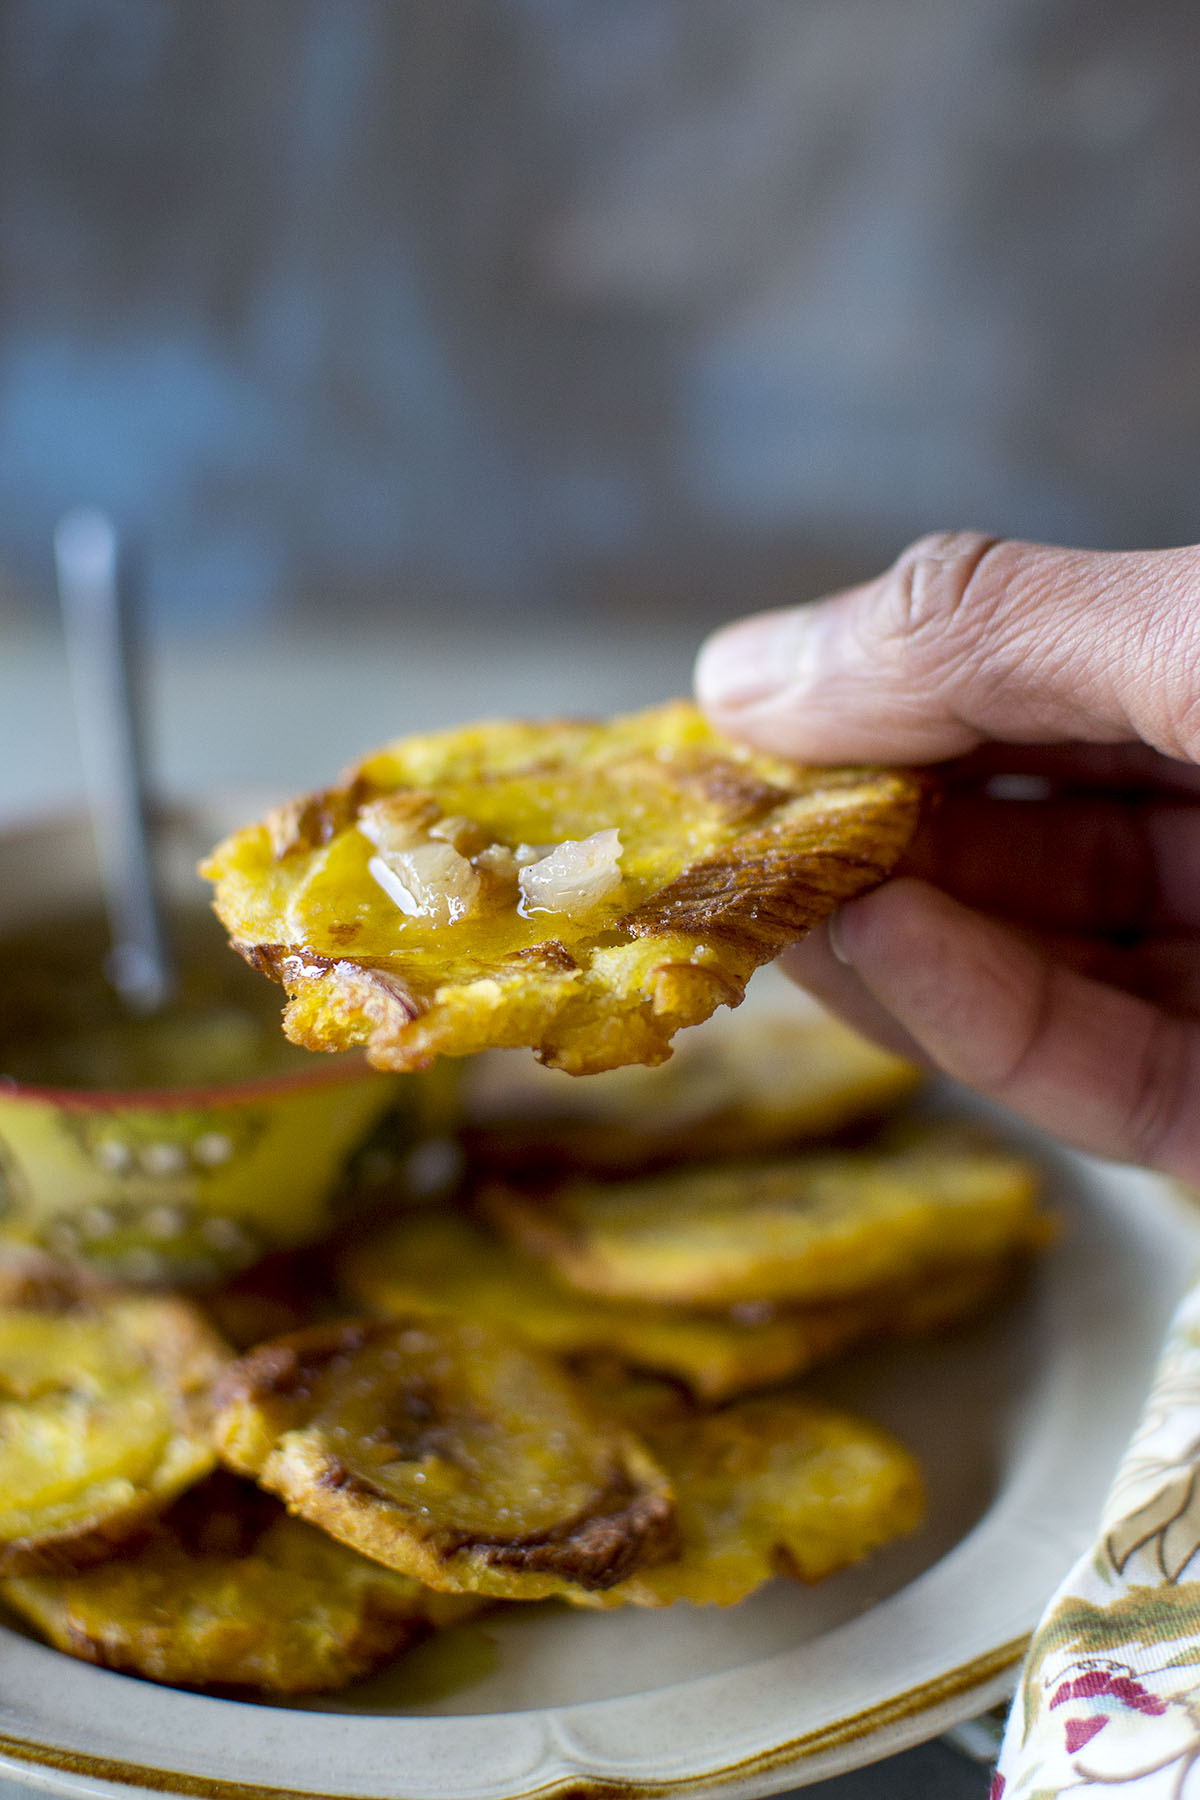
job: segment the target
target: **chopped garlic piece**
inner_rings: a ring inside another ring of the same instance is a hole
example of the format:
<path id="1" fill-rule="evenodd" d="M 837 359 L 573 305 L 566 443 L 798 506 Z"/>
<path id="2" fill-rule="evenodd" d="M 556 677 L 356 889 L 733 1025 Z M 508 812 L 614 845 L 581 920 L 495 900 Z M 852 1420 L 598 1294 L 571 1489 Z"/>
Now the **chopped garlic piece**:
<path id="1" fill-rule="evenodd" d="M 367 870 L 406 915 L 425 918 L 438 925 L 449 925 L 478 912 L 482 898 L 483 880 L 468 860 L 447 843 L 431 840 L 406 850 L 385 852 L 370 859 Z"/>
<path id="2" fill-rule="evenodd" d="M 356 821 L 357 828 L 385 857 L 428 840 L 432 826 L 440 820 L 440 810 L 432 799 L 397 793 L 368 803 L 360 807 Z"/>
<path id="3" fill-rule="evenodd" d="M 426 796 L 392 795 L 361 807 L 356 825 L 378 852 L 368 863 L 369 874 L 403 913 L 441 926 L 520 905 L 523 911 L 586 912 L 614 897 L 622 886 L 620 836 L 616 828 L 599 831 L 582 840 L 568 840 L 555 846 L 520 844 L 515 848 L 489 841 L 485 830 L 467 817 L 443 814 Z"/>
<path id="4" fill-rule="evenodd" d="M 441 814 L 433 801 L 414 795 L 393 795 L 360 808 L 357 827 L 379 853 L 367 863 L 370 875 L 405 915 L 443 925 L 516 907 L 519 899 L 516 859 L 508 846 L 490 842 L 484 829 L 467 817 Z"/>
<path id="5" fill-rule="evenodd" d="M 618 830 L 614 828 L 597 832 L 582 840 L 566 840 L 541 859 L 521 869 L 518 878 L 525 911 L 586 912 L 614 897 L 623 883 L 619 863 L 622 848 Z"/>
<path id="6" fill-rule="evenodd" d="M 367 866 L 369 874 L 401 911 L 411 917 L 421 916 L 421 909 L 416 898 L 380 855 L 370 858 Z"/>

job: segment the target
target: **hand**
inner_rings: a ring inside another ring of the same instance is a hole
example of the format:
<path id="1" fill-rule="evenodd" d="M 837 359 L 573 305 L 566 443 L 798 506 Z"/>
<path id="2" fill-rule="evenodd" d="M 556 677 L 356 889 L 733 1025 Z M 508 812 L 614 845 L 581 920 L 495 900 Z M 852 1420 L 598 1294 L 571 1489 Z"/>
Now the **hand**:
<path id="1" fill-rule="evenodd" d="M 928 1061 L 1078 1146 L 1200 1182 L 1200 549 L 1101 555 L 949 533 L 918 541 L 880 579 L 806 607 L 744 619 L 713 636 L 697 666 L 697 697 L 719 730 L 791 759 L 820 762 L 940 763 L 946 787 L 897 879 L 846 906 L 784 959 L 790 974 L 876 1040 Z"/>

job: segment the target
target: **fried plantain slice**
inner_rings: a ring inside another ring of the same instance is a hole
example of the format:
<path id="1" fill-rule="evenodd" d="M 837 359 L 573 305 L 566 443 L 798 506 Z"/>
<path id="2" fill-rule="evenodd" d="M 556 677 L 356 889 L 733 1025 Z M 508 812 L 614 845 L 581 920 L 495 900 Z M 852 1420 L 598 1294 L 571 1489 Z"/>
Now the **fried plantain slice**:
<path id="1" fill-rule="evenodd" d="M 382 1313 L 403 1315 L 423 1305 L 515 1332 L 568 1359 L 607 1354 L 629 1366 L 670 1376 L 703 1401 L 716 1402 L 788 1379 L 856 1344 L 872 1338 L 908 1336 L 945 1327 L 975 1313 L 1005 1285 L 1013 1270 L 1012 1258 L 989 1257 L 943 1273 L 931 1288 L 884 1290 L 830 1305 L 803 1307 L 744 1307 L 740 1312 L 673 1309 L 587 1296 L 558 1283 L 545 1266 L 493 1237 L 464 1215 L 440 1208 L 412 1212 L 354 1247 L 342 1258 L 340 1276 L 353 1302 Z"/>
<path id="2" fill-rule="evenodd" d="M 611 1409 L 620 1411 L 646 1440 L 676 1482 L 681 1554 L 675 1561 L 637 1572 L 601 1595 L 573 1596 L 577 1604 L 610 1607 L 627 1604 L 658 1608 L 682 1599 L 695 1604 L 733 1605 L 777 1574 L 815 1583 L 857 1562 L 892 1539 L 917 1529 L 924 1513 L 924 1486 L 917 1461 L 888 1433 L 872 1423 L 792 1390 L 751 1397 L 712 1412 L 691 1410 L 663 1386 L 618 1380 L 601 1368 L 591 1384 Z"/>
<path id="3" fill-rule="evenodd" d="M 289 991 L 284 1030 L 298 1044 L 329 1051 L 362 1046 L 378 1067 L 405 1070 L 490 1047 L 535 1046 L 542 1061 L 576 1074 L 666 1059 L 674 1032 L 740 1000 L 750 973 L 850 897 L 887 876 L 915 829 L 923 779 L 909 771 L 796 768 L 720 739 L 686 702 L 606 722 L 490 723 L 394 742 L 358 764 L 339 787 L 283 809 L 219 845 L 202 869 L 216 884 L 215 907 L 237 950 Z"/>
<path id="4" fill-rule="evenodd" d="M 433 1209 L 412 1213 L 350 1251 L 342 1263 L 341 1276 L 353 1300 L 384 1314 L 403 1314 L 423 1305 L 521 1334 L 547 1350 L 568 1358 L 608 1352 L 633 1365 L 672 1376 L 709 1401 L 785 1378 L 844 1342 L 835 1322 L 778 1317 L 743 1323 L 728 1314 L 668 1313 L 659 1308 L 590 1298 L 562 1286 L 536 1261 L 512 1249 L 459 1213 Z"/>
<path id="5" fill-rule="evenodd" d="M 210 1390 L 229 1354 L 195 1307 L 181 1298 L 111 1287 L 32 1254 L 8 1256 L 0 1266 L 0 1575 L 79 1567 L 103 1557 L 144 1527 L 180 1493 L 212 1469 Z"/>
<path id="6" fill-rule="evenodd" d="M 282 1497 L 290 1508 L 356 1549 L 437 1589 L 519 1599 L 597 1590 L 675 1549 L 671 1484 L 637 1438 L 603 1412 L 549 1357 L 496 1329 L 416 1310 L 405 1317 L 309 1329 L 261 1347 L 230 1369 L 218 1392 L 217 1443 L 226 1462 Z"/>
<path id="7" fill-rule="evenodd" d="M 567 1181 L 545 1193 L 494 1182 L 480 1194 L 484 1209 L 520 1246 L 547 1259 L 561 1278 L 585 1292 L 676 1306 L 724 1307 L 761 1301 L 827 1302 L 890 1287 L 913 1285 L 960 1263 L 1008 1255 L 1034 1237 L 1039 1174 L 1032 1163 L 998 1149 L 965 1143 L 960 1133 L 926 1129 L 904 1148 L 811 1152 L 780 1161 L 701 1166 L 625 1182 Z"/>
<path id="8" fill-rule="evenodd" d="M 220 1471 L 189 1492 L 157 1523 L 145 1544 L 93 1568 L 71 1574 L 14 1577 L 0 1585 L 2 1598 L 56 1647 L 84 1660 L 167 1684 L 298 1695 L 340 1689 L 406 1649 L 437 1626 L 452 1623 L 479 1605 L 470 1597 L 438 1594 L 360 1555 L 286 1512 L 282 1505 L 252 1485 Z"/>
<path id="9" fill-rule="evenodd" d="M 620 1176 L 684 1162 L 758 1155 L 830 1135 L 883 1114 L 911 1093 L 922 1077 L 917 1067 L 877 1047 L 826 1013 L 773 968 L 757 971 L 737 1012 L 722 1011 L 680 1038 L 669 1062 L 656 1068 L 629 1065 L 579 1082 L 516 1051 L 489 1051 L 467 1063 L 463 1078 L 464 1140 L 477 1168 L 521 1174 L 568 1170 Z"/>

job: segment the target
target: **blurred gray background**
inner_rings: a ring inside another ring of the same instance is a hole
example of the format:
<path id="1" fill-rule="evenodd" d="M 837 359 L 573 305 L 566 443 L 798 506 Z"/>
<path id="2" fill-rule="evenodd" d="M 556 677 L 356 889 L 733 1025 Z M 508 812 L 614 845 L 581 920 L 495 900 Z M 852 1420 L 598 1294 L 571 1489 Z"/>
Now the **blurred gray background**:
<path id="1" fill-rule="evenodd" d="M 56 514 L 77 500 L 99 500 L 146 546 L 156 627 L 184 635 L 490 620 L 505 627 L 666 620 L 682 640 L 731 613 L 804 595 L 872 568 L 922 529 L 954 524 L 1109 546 L 1200 538 L 1200 111 L 1195 100 L 1200 8 L 1176 0 L 572 0 L 0 0 L 0 621 L 18 629 L 52 616 L 48 541 Z"/>

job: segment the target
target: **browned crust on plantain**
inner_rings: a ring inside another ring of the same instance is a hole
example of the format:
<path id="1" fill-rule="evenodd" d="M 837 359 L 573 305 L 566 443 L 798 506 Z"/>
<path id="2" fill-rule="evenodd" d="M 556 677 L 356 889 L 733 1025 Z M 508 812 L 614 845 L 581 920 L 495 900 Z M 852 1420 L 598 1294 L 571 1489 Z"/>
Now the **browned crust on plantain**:
<path id="1" fill-rule="evenodd" d="M 673 1504 L 666 1494 L 639 1491 L 624 1468 L 614 1465 L 609 1484 L 590 1507 L 551 1530 L 506 1539 L 493 1535 L 446 1531 L 432 1532 L 424 1541 L 427 1550 L 448 1568 L 466 1552 L 490 1568 L 550 1575 L 587 1589 L 601 1591 L 639 1569 L 669 1559 L 679 1552 Z M 381 1507 L 397 1510 L 393 1501 L 375 1484 L 350 1470 L 332 1454 L 312 1466 L 312 1484 L 327 1499 L 331 1496 L 365 1500 Z M 377 1540 L 355 1536 L 354 1546 L 367 1554 L 378 1554 L 368 1546 Z"/>
<path id="2" fill-rule="evenodd" d="M 579 962 L 559 939 L 549 939 L 542 942 L 513 951 L 506 960 L 510 964 L 554 972 L 572 972 L 580 967 Z"/>
<path id="3" fill-rule="evenodd" d="M 403 1025 L 418 1017 L 426 1004 L 408 983 L 386 969 L 364 961 L 328 957 L 282 944 L 258 945 L 234 942 L 233 947 L 251 967 L 291 990 L 294 986 L 314 980 L 328 980 L 338 987 L 344 1000 L 360 1007 L 365 1017 L 375 1026 Z"/>
<path id="4" fill-rule="evenodd" d="M 811 851 L 799 862 L 794 845 L 788 844 L 781 824 L 743 836 L 717 854 L 692 864 L 676 879 L 620 921 L 621 928 L 638 937 L 674 931 L 729 938 L 751 947 L 759 961 L 769 960 L 827 916 L 840 902 L 881 883 L 899 858 L 915 827 L 915 814 L 883 807 L 857 820 L 835 852 Z"/>
<path id="5" fill-rule="evenodd" d="M 265 820 L 276 862 L 327 844 L 342 830 L 353 823 L 360 807 L 371 795 L 371 785 L 359 777 L 345 785 L 333 787 L 291 800 L 272 810 Z"/>
<path id="6" fill-rule="evenodd" d="M 71 1532 L 62 1532 L 51 1538 L 32 1537 L 14 1540 L 0 1547 L 0 1577 L 31 1575 L 65 1575 L 105 1561 L 117 1552 L 144 1539 L 161 1511 L 161 1503 L 155 1505 L 148 1496 L 132 1502 L 119 1514 L 101 1524 Z"/>
<path id="7" fill-rule="evenodd" d="M 760 778 L 716 755 L 699 758 L 677 778 L 681 790 L 698 793 L 711 803 L 728 825 L 748 825 L 786 802 L 790 796 L 784 788 Z"/>
<path id="8" fill-rule="evenodd" d="M 285 981 L 284 968 L 289 958 L 294 958 L 296 952 L 284 944 L 255 944 L 232 939 L 232 948 L 256 971 L 281 984 Z M 314 959 L 317 968 L 332 966 L 332 960 L 327 958 Z"/>
<path id="9" fill-rule="evenodd" d="M 260 1347 L 227 1370 L 216 1391 L 218 1449 L 230 1467 L 256 1478 L 295 1511 L 354 1549 L 437 1589 L 531 1598 L 575 1590 L 600 1591 L 626 1578 L 631 1572 L 677 1554 L 678 1544 L 671 1487 L 637 1437 L 588 1402 L 584 1405 L 611 1448 L 606 1471 L 586 1507 L 536 1530 L 503 1530 L 477 1530 L 425 1518 L 416 1523 L 410 1506 L 347 1462 L 323 1435 L 310 1432 L 305 1408 L 319 1379 L 339 1363 L 348 1366 L 359 1350 L 397 1340 L 406 1323 L 393 1318 L 355 1321 L 313 1328 Z M 404 1430 L 402 1460 L 455 1454 L 453 1429 L 439 1416 L 437 1398 L 417 1383 L 398 1381 L 396 1418 Z M 548 1369 L 559 1384 L 568 1380 L 562 1370 L 528 1347 L 492 1331 L 506 1352 Z M 438 1315 L 412 1314 L 422 1330 L 437 1329 Z M 257 1421 L 243 1428 L 249 1412 Z"/>
<path id="10" fill-rule="evenodd" d="M 388 1320 L 356 1320 L 305 1327 L 258 1346 L 225 1369 L 211 1393 L 214 1412 L 218 1414 L 233 1404 L 305 1394 L 310 1379 L 323 1372 L 336 1357 L 353 1355 L 374 1339 L 381 1339 L 390 1334 L 391 1326 Z"/>
<path id="11" fill-rule="evenodd" d="M 253 968 L 282 984 L 290 995 L 309 992 L 319 984 L 329 992 L 338 1013 L 354 1013 L 363 1024 L 362 1041 L 387 1043 L 425 1011 L 429 1001 L 419 997 L 410 985 L 388 971 L 348 959 L 337 959 L 297 951 L 285 945 L 252 945 L 234 941 L 233 947 Z M 296 1025 L 293 1015 L 287 1034 L 293 1041 L 316 1052 L 330 1047 L 323 1031 Z"/>
<path id="12" fill-rule="evenodd" d="M 624 1468 L 614 1466 L 610 1485 L 593 1508 L 555 1530 L 508 1541 L 479 1537 L 445 1540 L 444 1554 L 453 1554 L 464 1548 L 477 1549 L 491 1567 L 553 1573 L 589 1589 L 603 1590 L 621 1580 L 635 1569 L 668 1560 L 678 1553 L 678 1538 L 673 1505 L 666 1494 L 639 1491 Z"/>

